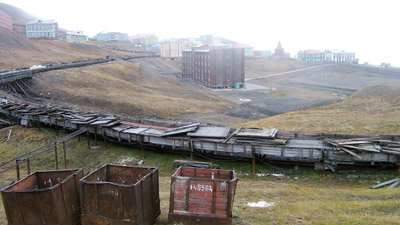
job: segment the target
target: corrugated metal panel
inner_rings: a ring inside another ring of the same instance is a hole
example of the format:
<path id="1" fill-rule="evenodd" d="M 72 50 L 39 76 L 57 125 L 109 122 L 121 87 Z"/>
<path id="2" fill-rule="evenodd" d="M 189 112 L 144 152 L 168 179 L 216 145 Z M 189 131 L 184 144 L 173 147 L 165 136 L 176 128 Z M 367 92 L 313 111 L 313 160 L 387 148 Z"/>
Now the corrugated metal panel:
<path id="1" fill-rule="evenodd" d="M 187 136 L 191 137 L 195 137 L 214 138 L 225 138 L 228 136 L 230 129 L 231 128 L 223 127 L 201 127 L 194 132 L 192 132 L 188 133 Z"/>

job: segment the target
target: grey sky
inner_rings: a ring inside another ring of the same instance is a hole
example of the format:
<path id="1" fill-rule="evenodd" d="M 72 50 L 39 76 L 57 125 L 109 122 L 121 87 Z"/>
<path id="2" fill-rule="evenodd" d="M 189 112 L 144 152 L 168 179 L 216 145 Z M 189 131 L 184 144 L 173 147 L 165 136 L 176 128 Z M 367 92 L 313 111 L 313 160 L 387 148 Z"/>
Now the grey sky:
<path id="1" fill-rule="evenodd" d="M 163 0 L 129 1 L 115 0 L 111 1 L 43 0 L 2 0 L 2 2 L 16 6 L 27 12 L 44 19 L 53 19 L 57 21 L 60 27 L 71 30 L 82 30 L 91 37 L 102 31 L 112 31 L 125 32 L 130 34 L 147 33 L 154 33 L 160 38 L 198 37 L 203 34 L 213 34 L 253 46 L 258 50 L 273 50 L 280 40 L 283 46 L 293 57 L 299 50 L 314 49 L 341 49 L 356 52 L 356 56 L 362 62 L 367 61 L 374 64 L 387 62 L 400 67 L 400 58 L 395 56 L 400 50 L 400 33 L 397 29 L 397 23 L 400 19 L 400 13 L 397 12 L 400 7 L 400 2 L 393 0 L 360 1 L 352 0 L 271 0 L 260 1 L 250 0 L 245 1 L 205 0 L 200 1 L 178 0 Z"/>

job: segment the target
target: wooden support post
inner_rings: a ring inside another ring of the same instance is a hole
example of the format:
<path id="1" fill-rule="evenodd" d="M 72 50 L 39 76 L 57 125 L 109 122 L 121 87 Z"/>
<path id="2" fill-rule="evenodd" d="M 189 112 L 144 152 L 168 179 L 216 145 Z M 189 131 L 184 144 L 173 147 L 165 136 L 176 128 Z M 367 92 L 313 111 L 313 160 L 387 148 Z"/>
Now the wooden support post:
<path id="1" fill-rule="evenodd" d="M 323 169 L 322 167 L 323 173 L 323 177 L 325 177 L 325 152 L 326 151 L 322 150 L 322 165 Z"/>
<path id="2" fill-rule="evenodd" d="M 251 148 L 252 152 L 252 174 L 254 177 L 256 173 L 255 162 L 255 148 L 252 144 Z"/>
<path id="3" fill-rule="evenodd" d="M 142 153 L 142 159 L 144 160 L 145 159 L 144 148 L 142 143 L 144 140 L 144 136 L 140 136 L 140 145 Z"/>
<path id="4" fill-rule="evenodd" d="M 38 121 L 37 120 L 38 130 L 41 131 L 40 122 Z"/>
<path id="5" fill-rule="evenodd" d="M 57 142 L 55 142 L 55 147 L 54 145 L 55 149 L 55 158 L 56 170 L 58 170 L 58 155 Z"/>
<path id="6" fill-rule="evenodd" d="M 95 146 L 97 146 L 97 127 L 94 127 L 94 131 L 95 141 Z"/>
<path id="7" fill-rule="evenodd" d="M 16 166 L 17 176 L 17 180 L 20 180 L 20 170 L 19 163 L 19 159 L 17 159 L 16 162 Z"/>
<path id="8" fill-rule="evenodd" d="M 104 145 L 105 149 L 108 149 L 108 147 L 107 143 L 105 129 L 103 132 Z"/>
<path id="9" fill-rule="evenodd" d="M 87 132 L 87 139 L 88 149 L 92 148 L 90 146 L 90 141 L 89 130 L 87 130 L 86 134 Z"/>
<path id="10" fill-rule="evenodd" d="M 397 163 L 398 167 L 398 177 L 400 177 L 400 162 Z"/>
<path id="11" fill-rule="evenodd" d="M 65 141 L 63 141 L 63 145 L 64 155 L 64 161 L 65 169 L 67 169 L 67 158 L 66 145 Z"/>
<path id="12" fill-rule="evenodd" d="M 78 136 L 78 142 L 82 141 L 81 140 L 81 138 L 79 134 Z"/>
<path id="13" fill-rule="evenodd" d="M 30 160 L 28 157 L 27 162 L 27 170 L 28 176 L 31 172 L 30 167 Z"/>
<path id="14" fill-rule="evenodd" d="M 57 124 L 57 120 L 55 120 L 56 124 L 55 123 L 56 134 L 57 138 L 59 136 L 58 125 Z"/>
<path id="15" fill-rule="evenodd" d="M 193 159 L 193 144 L 192 140 L 189 140 L 190 152 L 190 157 L 192 161 Z"/>

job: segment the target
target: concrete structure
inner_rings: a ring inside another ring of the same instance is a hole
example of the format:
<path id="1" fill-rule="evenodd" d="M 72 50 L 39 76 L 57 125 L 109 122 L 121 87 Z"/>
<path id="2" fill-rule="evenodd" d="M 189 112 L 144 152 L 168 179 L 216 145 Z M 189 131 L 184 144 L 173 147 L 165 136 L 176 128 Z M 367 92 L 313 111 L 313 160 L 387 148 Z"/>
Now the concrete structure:
<path id="1" fill-rule="evenodd" d="M 67 42 L 76 43 L 86 43 L 88 40 L 87 34 L 86 36 L 83 32 L 84 31 L 70 31 L 66 33 L 66 40 Z"/>
<path id="2" fill-rule="evenodd" d="M 39 20 L 37 21 L 33 21 L 26 24 L 26 32 L 27 38 L 38 39 L 53 39 L 51 40 L 57 39 L 59 34 L 58 31 L 58 24 L 52 20 Z"/>
<path id="3" fill-rule="evenodd" d="M 97 41 L 112 42 L 119 42 L 128 43 L 129 41 L 128 35 L 127 33 L 113 32 L 100 32 L 100 33 L 96 35 L 96 36 Z"/>
<path id="4" fill-rule="evenodd" d="M 170 40 L 166 40 L 162 42 L 160 42 L 160 48 L 161 58 L 171 58 L 169 59 L 177 58 L 181 58 L 182 56 L 182 45 L 179 41 L 172 39 Z"/>
<path id="5" fill-rule="evenodd" d="M 326 55 L 324 51 L 314 50 L 306 50 L 304 51 L 299 51 L 297 55 L 297 60 L 300 61 L 310 61 L 317 62 L 326 61 Z"/>
<path id="6" fill-rule="evenodd" d="M 282 46 L 280 41 L 279 40 L 277 47 L 274 52 L 272 56 L 276 59 L 279 59 L 290 58 L 290 54 L 284 51 L 284 48 Z"/>
<path id="7" fill-rule="evenodd" d="M 327 50 L 325 51 L 326 57 L 326 61 L 335 62 L 352 62 L 355 57 L 355 52 L 349 52 L 342 50 L 337 50 L 333 49 L 335 50 Z"/>
<path id="8" fill-rule="evenodd" d="M 156 35 L 152 34 L 137 34 L 131 38 L 131 41 L 135 44 L 148 47 L 152 45 L 153 45 L 157 44 L 158 40 L 158 37 Z"/>
<path id="9" fill-rule="evenodd" d="M 182 52 L 183 59 L 182 60 L 182 71 L 189 75 L 183 75 L 183 79 L 204 85 L 211 88 L 231 88 L 236 87 L 240 84 L 244 84 L 244 48 L 211 48 L 206 45 L 199 45 L 201 46 L 196 46 Z"/>
<path id="10" fill-rule="evenodd" d="M 12 23 L 12 18 L 7 14 L 0 10 L 0 28 L 3 28 L 11 31 L 13 30 Z"/>

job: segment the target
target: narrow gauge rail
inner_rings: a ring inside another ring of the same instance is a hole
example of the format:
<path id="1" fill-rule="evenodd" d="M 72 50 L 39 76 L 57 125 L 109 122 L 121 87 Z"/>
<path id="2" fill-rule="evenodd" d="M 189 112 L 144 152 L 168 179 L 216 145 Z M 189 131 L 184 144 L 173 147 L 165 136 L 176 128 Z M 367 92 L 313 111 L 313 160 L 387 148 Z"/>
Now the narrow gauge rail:
<path id="1" fill-rule="evenodd" d="M 145 55 L 143 56 L 135 56 L 117 57 L 107 56 L 106 58 L 102 58 L 84 61 L 75 61 L 70 63 L 52 64 L 41 66 L 34 68 L 35 67 L 27 68 L 21 68 L 13 70 L 0 71 L 0 84 L 4 84 L 14 82 L 19 80 L 33 77 L 34 74 L 53 70 L 57 70 L 85 66 L 97 64 L 104 63 L 116 60 L 127 60 L 140 58 L 159 57 L 159 55 Z"/>
<path id="2" fill-rule="evenodd" d="M 261 159 L 291 162 L 296 163 L 325 163 L 334 167 L 341 164 L 365 164 L 369 165 L 380 164 L 394 164 L 399 163 L 400 151 L 400 136 L 367 136 L 338 134 L 282 132 L 275 129 L 248 129 L 244 128 L 232 129 L 225 127 L 204 126 L 198 123 L 172 128 L 165 127 L 165 124 L 154 124 L 148 125 L 142 124 L 138 121 L 126 122 L 115 116 L 106 116 L 57 107 L 52 107 L 41 105 L 26 104 L 2 100 L 0 104 L 0 116 L 5 120 L 26 126 L 38 124 L 49 125 L 71 130 L 84 129 L 120 143 L 132 143 L 194 153 L 199 152 L 214 156 L 219 156 L 248 159 Z"/>

